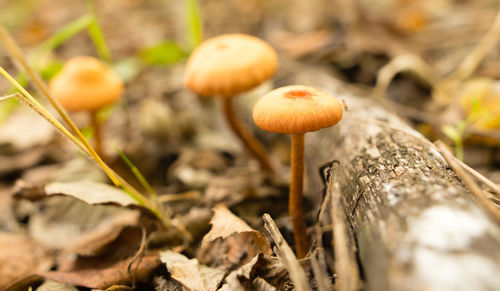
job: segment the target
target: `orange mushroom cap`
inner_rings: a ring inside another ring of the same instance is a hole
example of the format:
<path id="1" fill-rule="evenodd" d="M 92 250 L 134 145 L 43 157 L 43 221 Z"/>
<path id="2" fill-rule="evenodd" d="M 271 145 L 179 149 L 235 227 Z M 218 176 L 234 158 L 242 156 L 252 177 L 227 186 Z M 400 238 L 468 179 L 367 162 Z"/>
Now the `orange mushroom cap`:
<path id="1" fill-rule="evenodd" d="M 253 110 L 253 118 L 257 126 L 264 130 L 272 132 L 294 134 L 315 131 L 336 124 L 342 117 L 343 112 L 341 103 L 336 98 L 321 90 L 307 86 L 297 85 L 293 85 L 276 89 L 266 94 L 258 101 Z"/>
<path id="2" fill-rule="evenodd" d="M 211 96 L 216 95 L 224 97 L 231 97 L 245 91 L 257 86 L 272 76 L 276 72 L 278 60 L 276 53 L 273 48 L 261 39 L 249 35 L 239 34 L 227 34 L 210 39 L 201 44 L 192 54 L 187 63 L 185 75 L 185 83 L 188 88 L 200 95 L 205 96 Z"/>
<path id="3" fill-rule="evenodd" d="M 94 111 L 99 109 L 106 105 L 116 102 L 122 96 L 124 84 L 117 74 L 104 64 L 95 58 L 86 56 L 80 56 L 70 59 L 63 68 L 51 81 L 49 85 L 51 92 L 64 108 L 71 111 Z"/>

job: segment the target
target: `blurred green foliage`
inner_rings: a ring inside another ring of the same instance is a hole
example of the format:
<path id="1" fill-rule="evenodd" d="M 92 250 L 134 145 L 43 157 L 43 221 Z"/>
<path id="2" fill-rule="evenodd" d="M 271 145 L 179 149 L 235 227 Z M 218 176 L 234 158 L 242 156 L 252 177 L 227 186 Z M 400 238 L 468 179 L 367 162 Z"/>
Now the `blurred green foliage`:
<path id="1" fill-rule="evenodd" d="M 187 29 L 188 29 L 186 33 L 188 38 L 190 42 L 191 50 L 198 46 L 202 42 L 203 38 L 203 27 L 202 20 L 199 7 L 198 0 L 185 0 L 186 6 Z"/>
<path id="2" fill-rule="evenodd" d="M 82 31 L 87 30 L 101 59 L 110 64 L 122 79 L 127 82 L 135 78 L 144 66 L 155 65 L 174 65 L 184 60 L 196 46 L 203 41 L 203 29 L 198 0 L 185 0 L 185 14 L 186 26 L 185 37 L 188 41 L 188 44 L 183 45 L 178 42 L 170 40 L 163 40 L 140 49 L 137 54 L 118 61 L 113 64 L 110 51 L 97 18 L 95 2 L 91 0 L 84 0 L 88 10 L 87 14 L 69 23 L 57 30 L 54 34 L 35 49 L 28 59 L 30 63 L 43 79 L 49 80 L 63 68 L 63 62 L 54 57 L 46 58 L 50 53 Z M 16 11 L 24 11 L 24 16 L 29 15 L 25 11 L 34 11 L 36 2 L 32 0 L 21 0 L 10 6 L 9 14 Z M 0 102 L 0 124 L 4 122 L 9 115 L 15 108 L 17 103 L 14 98 Z M 29 78 L 25 72 L 20 72 L 15 78 L 24 88 L 28 84 Z M 17 90 L 12 86 L 7 94 L 14 94 Z M 0 15 L 6 14 L 3 10 Z"/>
<path id="3" fill-rule="evenodd" d="M 188 55 L 177 43 L 172 41 L 167 40 L 155 44 L 140 50 L 139 55 L 141 60 L 145 63 L 149 65 L 168 65 L 178 63 Z"/>
<path id="4" fill-rule="evenodd" d="M 468 117 L 468 118 L 460 121 L 455 125 L 444 125 L 441 129 L 444 134 L 454 143 L 455 149 L 455 153 L 456 157 L 460 160 L 464 160 L 464 150 L 463 143 L 465 131 L 470 124 L 476 119 L 482 116 L 484 117 L 484 109 L 477 98 L 473 99 L 472 106 L 472 113 Z"/>

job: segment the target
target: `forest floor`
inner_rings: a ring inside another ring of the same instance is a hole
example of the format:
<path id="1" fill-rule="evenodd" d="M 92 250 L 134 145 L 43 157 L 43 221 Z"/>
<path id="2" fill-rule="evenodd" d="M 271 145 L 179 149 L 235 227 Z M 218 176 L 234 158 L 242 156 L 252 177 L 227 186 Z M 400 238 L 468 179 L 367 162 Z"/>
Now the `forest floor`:
<path id="1" fill-rule="evenodd" d="M 279 232 L 293 249 L 293 235 L 288 213 L 288 196 L 290 149 L 288 136 L 263 132 L 252 123 L 251 108 L 260 97 L 286 80 L 288 76 L 305 67 L 318 69 L 364 92 L 387 106 L 432 141 L 442 139 L 468 164 L 496 183 L 500 184 L 500 51 L 495 43 L 488 47 L 500 30 L 497 1 L 430 1 L 362 0 L 355 7 L 348 1 L 310 0 L 306 1 L 258 0 L 199 1 L 205 39 L 224 33 L 246 33 L 265 39 L 279 52 L 280 66 L 274 79 L 238 97 L 236 102 L 240 117 L 266 146 L 279 170 L 277 176 L 261 171 L 257 162 L 249 157 L 224 122 L 217 100 L 199 97 L 185 88 L 183 75 L 186 55 L 192 45 L 184 1 L 129 0 L 119 1 L 95 1 L 98 19 L 112 58 L 112 66 L 127 83 L 122 103 L 102 111 L 105 161 L 132 186 L 147 192 L 115 148 L 120 149 L 135 164 L 157 194 L 170 227 L 166 231 L 152 213 L 139 206 L 121 191 L 113 187 L 103 171 L 71 142 L 23 104 L 16 103 L 0 108 L 0 286 L 9 290 L 75 290 L 82 287 L 109 290 L 151 289 L 162 290 L 273 290 L 288 290 L 294 287 L 287 250 L 277 237 Z M 99 56 L 93 40 L 85 30 L 35 60 L 40 44 L 67 24 L 89 13 L 83 1 L 24 0 L 20 1 L 0 1 L 0 18 L 28 58 L 47 80 L 59 70 L 66 59 L 81 55 Z M 326 275 L 329 288 L 335 284 L 334 262 L 330 228 L 323 226 L 323 250 L 313 247 L 308 257 L 300 261 L 312 288 L 319 289 L 316 278 Z M 324 193 L 305 188 L 306 223 L 312 239 Z M 0 50 L 0 65 L 14 76 L 19 72 L 6 49 Z M 91 135 L 88 118 L 82 112 L 70 116 L 86 135 Z M 0 95 L 10 95 L 11 85 L 3 77 L 0 81 Z M 37 88 L 30 82 L 25 88 L 34 93 Z M 473 53 L 479 42 L 486 51 Z M 265 213 L 270 215 L 265 227 L 262 217 Z M 317 259 L 322 270 L 313 270 Z M 500 199 L 490 196 L 499 205 Z"/>

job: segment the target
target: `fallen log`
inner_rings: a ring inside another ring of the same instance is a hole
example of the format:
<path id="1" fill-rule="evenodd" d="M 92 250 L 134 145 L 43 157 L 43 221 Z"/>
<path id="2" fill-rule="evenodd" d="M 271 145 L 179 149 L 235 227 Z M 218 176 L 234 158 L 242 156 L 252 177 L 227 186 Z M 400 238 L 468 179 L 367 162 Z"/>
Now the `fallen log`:
<path id="1" fill-rule="evenodd" d="M 307 175 L 306 188 L 309 195 L 317 195 L 326 189 L 337 189 L 341 192 L 346 222 L 353 244 L 349 248 L 350 256 L 337 256 L 353 261 L 358 260 L 364 290 L 498 290 L 500 286 L 500 226 L 463 185 L 448 165 L 434 145 L 399 118 L 362 93 L 356 92 L 340 82 L 316 70 L 302 70 L 299 74 L 284 77 L 283 82 L 316 86 L 346 100 L 349 108 L 340 123 L 332 128 L 306 135 L 306 147 Z M 322 184 L 318 169 L 328 169 L 334 161 L 338 161 L 337 177 Z M 353 273 L 335 270 L 340 279 Z M 334 180 L 338 187 L 331 187 Z"/>

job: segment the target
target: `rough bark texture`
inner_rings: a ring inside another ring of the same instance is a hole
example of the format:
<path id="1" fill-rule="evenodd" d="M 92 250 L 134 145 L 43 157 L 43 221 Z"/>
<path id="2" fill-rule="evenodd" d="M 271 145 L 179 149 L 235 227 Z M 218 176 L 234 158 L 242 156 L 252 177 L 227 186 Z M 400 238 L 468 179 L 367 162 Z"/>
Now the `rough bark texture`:
<path id="1" fill-rule="evenodd" d="M 408 126 L 400 119 L 361 94 L 355 94 L 339 82 L 317 71 L 306 70 L 301 73 L 284 79 L 286 82 L 317 86 L 347 101 L 349 110 L 339 124 L 334 127 L 306 135 L 306 151 L 307 171 L 306 192 L 316 195 L 325 189 L 317 170 L 339 160 L 341 178 L 339 182 L 348 223 L 352 229 L 352 234 L 358 250 L 358 255 L 365 290 L 500 290 L 500 227 L 463 186 L 432 143 Z"/>

